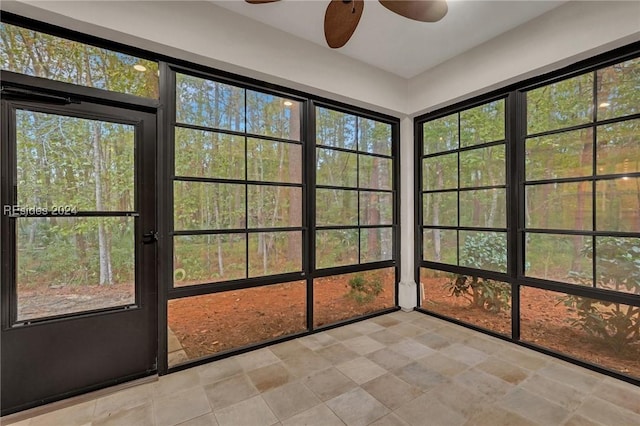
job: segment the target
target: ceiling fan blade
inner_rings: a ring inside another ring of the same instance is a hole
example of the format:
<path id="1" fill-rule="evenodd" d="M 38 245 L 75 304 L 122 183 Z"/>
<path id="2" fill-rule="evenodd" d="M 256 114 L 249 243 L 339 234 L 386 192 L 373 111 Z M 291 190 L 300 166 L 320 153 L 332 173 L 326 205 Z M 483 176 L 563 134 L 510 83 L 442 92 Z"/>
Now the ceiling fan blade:
<path id="1" fill-rule="evenodd" d="M 345 45 L 355 31 L 362 15 L 364 7 L 364 0 L 358 0 L 344 1 L 342 0 L 331 0 L 326 10 L 324 22 L 324 30 L 327 43 L 331 48 L 339 48 Z"/>
<path id="2" fill-rule="evenodd" d="M 270 3 L 279 1 L 281 0 L 244 0 L 248 3 L 253 4 L 259 4 Z"/>
<path id="3" fill-rule="evenodd" d="M 411 1 L 399 0 L 378 0 L 382 5 L 393 12 L 410 19 L 423 22 L 437 22 L 445 16 L 448 10 L 447 4 L 445 0 L 415 0 Z"/>

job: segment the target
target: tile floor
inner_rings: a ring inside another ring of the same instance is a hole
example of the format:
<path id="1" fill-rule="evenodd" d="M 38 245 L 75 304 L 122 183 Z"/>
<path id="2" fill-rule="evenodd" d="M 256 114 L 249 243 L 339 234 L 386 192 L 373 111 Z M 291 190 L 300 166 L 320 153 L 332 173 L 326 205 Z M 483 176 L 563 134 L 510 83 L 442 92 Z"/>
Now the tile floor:
<path id="1" fill-rule="evenodd" d="M 488 425 L 492 426 L 541 425 L 587 426 L 592 425 L 640 425 L 640 388 L 458 326 L 415 312 L 397 312 L 161 377 L 157 382 L 146 384 L 19 422 L 15 426 L 125 425 L 190 426 L 331 425 Z"/>

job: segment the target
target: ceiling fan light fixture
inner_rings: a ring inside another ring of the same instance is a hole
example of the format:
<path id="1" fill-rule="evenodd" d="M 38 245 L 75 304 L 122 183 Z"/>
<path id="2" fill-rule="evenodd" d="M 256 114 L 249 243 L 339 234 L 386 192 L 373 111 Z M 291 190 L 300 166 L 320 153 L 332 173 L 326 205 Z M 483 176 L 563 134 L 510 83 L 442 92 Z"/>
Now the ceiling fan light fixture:
<path id="1" fill-rule="evenodd" d="M 384 7 L 393 12 L 406 18 L 422 22 L 436 22 L 442 19 L 448 12 L 448 6 L 446 0 L 378 0 Z"/>
<path id="2" fill-rule="evenodd" d="M 355 31 L 362 15 L 364 7 L 364 0 L 331 0 L 326 10 L 324 20 L 324 31 L 327 44 L 332 48 L 339 48 L 344 46 L 349 40 Z M 397 14 L 412 20 L 423 22 L 436 22 L 442 19 L 448 11 L 447 0 L 378 0 L 384 7 Z M 251 4 L 260 4 L 276 2 L 280 0 L 244 0 Z"/>

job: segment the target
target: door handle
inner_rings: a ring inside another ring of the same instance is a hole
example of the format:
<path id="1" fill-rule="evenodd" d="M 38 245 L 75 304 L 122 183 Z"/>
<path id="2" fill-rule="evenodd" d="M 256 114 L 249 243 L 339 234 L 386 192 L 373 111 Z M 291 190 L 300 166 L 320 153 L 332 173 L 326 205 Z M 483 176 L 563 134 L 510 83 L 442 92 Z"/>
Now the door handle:
<path id="1" fill-rule="evenodd" d="M 158 232 L 156 231 L 150 231 L 144 234 L 142 240 L 143 244 L 150 244 L 154 243 L 158 241 Z"/>

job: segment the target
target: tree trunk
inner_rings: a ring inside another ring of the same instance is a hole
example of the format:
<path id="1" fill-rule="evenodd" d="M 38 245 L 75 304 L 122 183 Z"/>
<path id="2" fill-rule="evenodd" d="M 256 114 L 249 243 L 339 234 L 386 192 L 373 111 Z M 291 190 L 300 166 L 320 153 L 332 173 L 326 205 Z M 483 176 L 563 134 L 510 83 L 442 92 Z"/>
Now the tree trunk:
<path id="1" fill-rule="evenodd" d="M 95 182 L 96 211 L 104 211 L 102 181 L 102 158 L 100 145 L 101 139 L 101 124 L 94 120 L 92 129 L 93 131 L 92 139 L 93 157 L 93 170 Z M 98 227 L 99 262 L 100 274 L 99 285 L 108 285 L 113 284 L 113 279 L 111 257 L 109 247 L 109 236 L 103 222 L 99 220 Z M 88 49 L 85 45 L 85 62 L 87 82 L 88 86 L 93 87 L 90 64 L 88 59 L 89 55 Z"/>
<path id="2" fill-rule="evenodd" d="M 367 224 L 380 224 L 379 196 L 374 192 L 369 193 L 369 194 L 369 202 L 367 205 Z M 370 229 L 368 232 L 367 250 L 369 259 L 378 259 L 380 256 L 380 252 L 379 229 Z M 372 169 L 370 179 L 370 186 L 376 189 L 379 185 L 379 165 L 380 159 L 376 157 L 373 161 Z"/>
<path id="3" fill-rule="evenodd" d="M 591 182 L 585 181 L 578 182 L 575 221 L 574 230 L 581 230 L 584 228 L 585 212 L 585 208 L 591 208 L 586 206 L 585 205 L 585 192 L 591 189 Z M 587 129 L 587 139 L 589 142 L 584 143 L 581 155 L 580 164 L 581 167 L 591 162 L 592 154 L 593 156 L 592 135 L 593 129 Z M 577 271 L 579 266 L 580 253 L 583 245 L 583 237 L 577 234 L 573 239 L 573 251 L 572 270 Z"/>
<path id="4" fill-rule="evenodd" d="M 287 149 L 289 178 L 291 182 L 296 182 L 300 179 L 302 170 L 302 158 L 297 158 L 295 155 L 298 149 L 298 145 L 288 144 Z M 289 219 L 295 221 L 299 216 L 302 220 L 302 192 L 297 188 L 291 188 L 289 191 Z M 291 107 L 289 127 L 292 135 L 300 135 L 300 110 L 296 103 Z M 289 237 L 288 240 L 288 259 L 297 259 L 301 257 L 302 248 L 301 243 L 301 239 Z"/>
<path id="5" fill-rule="evenodd" d="M 224 278 L 224 264 L 222 248 L 222 236 L 218 234 L 216 240 L 217 246 L 218 268 L 219 276 Z M 220 197 L 214 195 L 214 199 L 213 201 L 214 205 L 215 223 L 216 229 L 220 229 L 220 211 L 219 207 Z"/>
<path id="6" fill-rule="evenodd" d="M 108 234 L 104 224 L 101 220 L 98 224 L 99 265 L 100 269 L 100 276 L 99 285 L 113 284 L 113 278 L 111 260 L 109 249 Z M 93 145 L 93 166 L 95 178 L 95 185 L 96 207 L 96 211 L 104 211 L 102 195 L 102 184 L 101 173 L 102 163 L 100 147 L 100 141 L 101 131 L 99 122 L 94 122 L 92 139 Z"/>
<path id="7" fill-rule="evenodd" d="M 441 234 L 439 229 L 433 229 L 434 243 L 435 261 L 441 261 Z M 439 223 L 439 203 L 441 199 L 441 194 L 437 193 L 434 200 L 433 207 L 433 225 L 438 227 Z M 437 163 L 436 167 L 437 185 L 437 189 L 442 189 L 444 185 L 443 172 L 441 163 Z"/>

